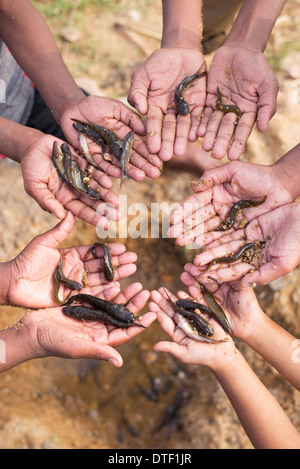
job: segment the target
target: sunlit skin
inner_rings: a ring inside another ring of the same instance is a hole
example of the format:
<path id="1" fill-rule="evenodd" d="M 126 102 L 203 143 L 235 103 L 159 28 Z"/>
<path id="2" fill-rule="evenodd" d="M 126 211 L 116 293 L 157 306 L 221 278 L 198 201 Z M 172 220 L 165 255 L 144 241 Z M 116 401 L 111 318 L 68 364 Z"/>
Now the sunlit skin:
<path id="1" fill-rule="evenodd" d="M 96 248 L 97 259 L 89 251 L 90 246 L 82 246 L 66 248 L 58 248 L 59 244 L 66 239 L 71 232 L 74 222 L 74 216 L 69 212 L 64 220 L 51 230 L 34 238 L 24 250 L 14 259 L 9 262 L 0 265 L 2 272 L 1 295 L 1 303 L 35 309 L 57 306 L 53 296 L 54 287 L 53 276 L 62 256 L 64 257 L 63 264 L 63 271 L 66 277 L 86 286 L 81 292 L 100 296 L 107 299 L 117 294 L 120 289 L 118 281 L 135 273 L 137 256 L 135 253 L 126 251 L 124 244 L 112 243 L 108 244 L 112 254 L 112 263 L 115 270 L 115 277 L 114 282 L 109 282 L 105 279 L 104 268 L 103 250 L 99 247 Z M 69 288 L 61 284 L 58 295 L 61 300 L 65 299 L 70 292 Z"/>

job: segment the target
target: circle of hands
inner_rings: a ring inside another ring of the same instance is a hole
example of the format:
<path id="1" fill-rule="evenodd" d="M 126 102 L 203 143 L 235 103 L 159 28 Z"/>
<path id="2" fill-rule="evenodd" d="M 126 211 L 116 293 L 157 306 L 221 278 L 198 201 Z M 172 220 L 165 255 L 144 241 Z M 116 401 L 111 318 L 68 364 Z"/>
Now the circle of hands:
<path id="1" fill-rule="evenodd" d="M 255 122 L 259 131 L 264 131 L 275 112 L 278 84 L 271 69 L 262 53 L 222 46 L 217 52 L 206 77 L 198 80 L 185 91 L 185 98 L 190 105 L 190 112 L 187 116 L 177 115 L 174 106 L 174 90 L 184 78 L 195 73 L 205 61 L 204 56 L 194 49 L 161 49 L 155 52 L 133 73 L 128 101 L 140 114 L 115 100 L 91 96 L 66 110 L 61 121 L 61 126 L 74 153 L 78 147 L 78 135 L 70 123 L 73 118 L 111 128 L 122 139 L 131 129 L 136 133 L 128 173 L 133 180 L 140 181 L 146 177 L 159 178 L 163 162 L 185 154 L 188 143 L 203 137 L 202 148 L 220 159 L 227 155 L 231 162 L 212 170 L 205 171 L 201 179 L 193 185 L 193 194 L 172 214 L 170 235 L 181 246 L 186 246 L 193 242 L 202 249 L 192 263 L 186 265 L 181 279 L 188 288 L 190 296 L 203 303 L 198 282 L 204 283 L 217 298 L 229 318 L 234 335 L 243 338 L 245 331 L 240 325 L 251 316 L 262 314 L 251 286 L 255 283 L 266 284 L 290 271 L 299 264 L 299 207 L 273 167 L 238 162 Z M 98 188 L 103 201 L 109 203 L 112 208 L 108 217 L 98 213 L 97 208 L 100 202 L 77 196 L 60 180 L 51 160 L 54 137 L 42 135 L 24 151 L 21 163 L 26 191 L 46 210 L 63 220 L 49 232 L 35 238 L 19 256 L 9 263 L 10 286 L 7 296 L 9 304 L 32 308 L 48 308 L 30 312 L 21 321 L 36 339 L 33 356 L 50 355 L 107 359 L 116 366 L 122 366 L 122 356 L 114 349 L 141 332 L 141 328 L 118 329 L 98 323 L 84 323 L 65 317 L 54 304 L 52 296 L 54 272 L 61 257 L 65 258 L 65 274 L 74 278 L 89 272 L 88 285 L 82 291 L 118 303 L 126 303 L 132 312 L 139 314 L 151 296 L 140 284 L 134 283 L 121 292 L 118 281 L 135 273 L 136 254 L 128 252 L 122 244 L 111 244 L 112 261 L 116 271 L 115 283 L 108 283 L 99 268 L 103 263 L 103 251 L 99 248 L 98 258 L 85 259 L 89 246 L 66 249 L 56 248 L 72 230 L 75 215 L 93 225 L 108 226 L 108 218 L 118 221 L 119 198 L 112 190 L 111 178 L 121 178 L 120 164 L 114 157 L 108 162 L 96 144 L 90 144 L 91 155 L 104 171 L 93 170 L 93 188 Z M 177 297 L 163 288 L 152 292 L 148 311 L 139 320 L 146 328 L 157 318 L 162 328 L 171 337 L 171 342 L 163 341 L 155 345 L 155 350 L 168 352 L 190 363 L 204 363 L 212 359 L 205 346 L 189 338 L 177 327 L 172 319 L 174 312 L 168 300 L 168 294 L 174 300 L 189 296 L 184 292 L 178 292 Z M 246 241 L 250 242 L 258 240 L 264 243 L 262 264 L 257 270 L 245 262 L 239 261 L 230 266 L 213 265 L 204 273 L 204 269 L 213 259 L 235 253 Z M 228 215 L 231 206 L 239 200 L 252 199 L 268 197 L 263 205 L 243 210 L 248 223 L 244 228 L 235 227 L 225 232 L 213 232 Z M 215 108 L 218 87 L 227 104 L 235 104 L 241 109 L 242 115 L 238 122 L 234 113 L 224 114 Z M 234 350 L 233 342 L 230 337 L 221 347 L 214 345 L 217 357 L 223 348 Z M 217 339 L 225 336 L 222 328 L 213 321 Z M 68 288 L 62 287 L 59 295 L 67 296 Z M 83 169 L 87 163 L 78 157 Z M 144 122 L 138 114 L 145 115 Z"/>

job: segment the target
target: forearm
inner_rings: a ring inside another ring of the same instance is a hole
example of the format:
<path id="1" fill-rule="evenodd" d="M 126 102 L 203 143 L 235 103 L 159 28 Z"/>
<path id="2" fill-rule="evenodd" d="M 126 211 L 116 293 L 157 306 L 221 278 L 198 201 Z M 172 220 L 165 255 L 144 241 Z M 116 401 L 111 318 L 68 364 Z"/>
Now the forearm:
<path id="1" fill-rule="evenodd" d="M 300 342 L 298 343 L 296 338 L 273 321 L 266 315 L 262 314 L 260 319 L 256 320 L 255 327 L 251 328 L 253 329 L 244 340 L 247 344 L 251 348 L 269 363 L 290 383 L 300 391 Z"/>
<path id="2" fill-rule="evenodd" d="M 27 146 L 29 145 L 36 139 L 43 135 L 40 131 L 19 124 L 4 118 L 0 117 L 0 153 L 9 158 L 15 161 L 20 163 L 22 154 Z"/>
<path id="3" fill-rule="evenodd" d="M 273 166 L 279 180 L 288 188 L 291 193 L 294 201 L 295 199 L 300 196 L 299 178 L 300 172 L 300 143 L 291 150 L 279 159 Z"/>
<path id="4" fill-rule="evenodd" d="M 0 306 L 3 305 L 8 305 L 8 294 L 10 283 L 11 276 L 10 267 L 10 262 L 1 262 L 0 265 Z"/>
<path id="5" fill-rule="evenodd" d="M 214 374 L 224 390 L 232 405 L 244 429 L 255 448 L 262 449 L 285 449 L 300 448 L 300 436 L 278 403 L 253 372 L 240 353 L 238 351 L 230 364 L 225 367 L 221 365 L 213 370 Z"/>
<path id="6" fill-rule="evenodd" d="M 202 32 L 202 0 L 162 0 L 163 12 L 163 26 L 162 47 L 188 47 L 197 49 L 201 48 Z"/>
<path id="7" fill-rule="evenodd" d="M 58 123 L 64 110 L 73 103 L 82 101 L 85 96 L 76 84 L 68 70 L 62 58 L 51 32 L 46 23 L 40 14 L 28 0 L 12 0 L 9 2 L 0 1 L 0 13 L 1 35 L 2 38 L 9 48 L 17 62 L 30 78 L 39 90 Z"/>
<path id="8" fill-rule="evenodd" d="M 265 50 L 270 34 L 279 15 L 287 0 L 244 0 L 238 15 L 226 40 L 225 45 L 231 44 L 233 43 L 242 46 L 243 45 L 252 49 L 260 50 L 262 52 Z"/>
<path id="9" fill-rule="evenodd" d="M 33 358 L 33 351 L 29 344 L 29 338 L 30 336 L 28 331 L 26 325 L 21 322 L 10 328 L 4 329 L 0 331 L 0 374 L 20 364 Z"/>

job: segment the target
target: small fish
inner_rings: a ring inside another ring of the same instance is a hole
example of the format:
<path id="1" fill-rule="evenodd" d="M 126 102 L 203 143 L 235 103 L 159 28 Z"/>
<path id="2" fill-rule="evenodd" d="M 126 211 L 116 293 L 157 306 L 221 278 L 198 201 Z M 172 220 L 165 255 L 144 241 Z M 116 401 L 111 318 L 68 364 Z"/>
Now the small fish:
<path id="1" fill-rule="evenodd" d="M 93 199 L 100 200 L 101 198 L 100 194 L 94 190 L 89 186 L 83 182 L 84 176 L 77 163 L 75 159 L 72 158 L 71 151 L 69 145 L 65 143 L 61 145 L 61 147 L 58 146 L 57 142 L 54 142 L 52 154 L 52 160 L 57 170 L 59 175 L 70 188 L 71 189 Z"/>
<path id="2" fill-rule="evenodd" d="M 231 264 L 237 261 L 243 257 L 243 256 L 247 251 L 248 250 L 257 246 L 257 242 L 252 242 L 244 245 L 234 254 L 231 256 L 226 256 L 214 259 L 203 269 L 202 268 L 201 272 L 204 272 L 210 269 L 214 264 L 218 263 L 223 264 L 227 264 L 225 263 Z"/>
<path id="3" fill-rule="evenodd" d="M 129 131 L 124 138 L 122 146 L 122 152 L 120 160 L 122 174 L 120 186 L 121 187 L 125 179 L 128 177 L 127 172 L 127 167 L 130 160 L 134 138 L 134 131 Z"/>
<path id="4" fill-rule="evenodd" d="M 212 295 L 203 284 L 199 283 L 203 297 L 213 313 L 212 316 L 216 321 L 218 321 L 225 331 L 228 332 L 232 337 L 233 333 L 231 327 L 223 310 Z"/>
<path id="5" fill-rule="evenodd" d="M 94 249 L 98 246 L 101 247 L 103 251 L 104 269 L 104 274 L 107 281 L 112 282 L 114 281 L 114 277 L 115 273 L 112 263 L 111 251 L 109 247 L 106 244 L 102 243 L 95 243 L 90 246 L 90 247 L 86 254 L 84 259 L 86 260 L 87 259 L 90 252 L 92 252 L 94 258 L 97 258 L 96 250 Z"/>
<path id="6" fill-rule="evenodd" d="M 94 296 L 86 294 L 76 294 L 67 300 L 64 304 L 68 306 L 75 302 L 80 303 L 88 303 L 98 309 L 100 309 L 109 314 L 113 316 L 117 319 L 127 323 L 132 323 L 135 319 L 135 315 L 128 309 L 123 305 L 117 304 Z"/>
<path id="7" fill-rule="evenodd" d="M 267 197 L 266 196 L 261 200 L 257 201 L 247 200 L 243 200 L 239 201 L 232 205 L 232 206 L 230 210 L 230 218 L 228 222 L 222 222 L 222 223 L 218 228 L 210 230 L 211 231 L 226 231 L 232 228 L 234 225 L 236 221 L 238 215 L 242 209 L 244 209 L 252 207 L 256 207 L 261 205 L 265 202 Z"/>
<path id="8" fill-rule="evenodd" d="M 239 117 L 240 119 L 242 113 L 240 108 L 239 107 L 235 105 L 231 105 L 225 104 L 222 102 L 222 96 L 219 87 L 217 87 L 217 97 L 216 108 L 224 113 L 227 113 L 232 112 L 236 114 L 239 120 Z"/>
<path id="9" fill-rule="evenodd" d="M 73 290 L 79 291 L 83 289 L 83 285 L 66 277 L 63 271 L 63 265 L 64 257 L 61 257 L 61 259 L 56 269 L 53 277 L 54 285 L 53 300 L 54 298 L 55 303 L 59 304 L 63 304 L 69 299 L 71 294 Z M 60 300 L 58 296 L 59 286 L 60 288 L 60 282 L 64 283 L 71 291 L 65 300 Z"/>
<path id="10" fill-rule="evenodd" d="M 190 321 L 200 334 L 204 334 L 206 336 L 211 336 L 215 333 L 213 329 L 205 318 L 204 318 L 199 314 L 198 314 L 194 311 L 190 311 L 182 308 L 178 306 L 175 302 L 173 302 L 169 295 L 167 291 L 165 289 L 166 295 L 167 293 L 169 303 L 171 304 L 173 308 L 176 313 L 179 313 L 184 317 Z"/>
<path id="11" fill-rule="evenodd" d="M 189 337 L 197 341 L 209 343 L 218 343 L 226 341 L 224 340 L 226 339 L 220 340 L 216 340 L 211 338 L 206 335 L 200 333 L 193 325 L 188 319 L 178 312 L 174 314 L 174 320 L 178 327 Z"/>
<path id="12" fill-rule="evenodd" d="M 135 326 L 145 328 L 145 326 L 134 322 L 130 323 L 125 322 L 117 319 L 111 315 L 106 312 L 99 309 L 95 309 L 88 307 L 84 306 L 80 306 L 67 306 L 63 307 L 62 311 L 66 316 L 71 317 L 80 321 L 93 321 L 100 322 L 122 328 L 127 328 Z"/>
<path id="13" fill-rule="evenodd" d="M 77 131 L 79 128 L 82 133 L 85 133 L 93 139 L 92 135 L 96 136 L 98 139 L 100 138 L 107 144 L 113 154 L 120 160 L 122 153 L 122 147 L 123 141 L 112 131 L 102 126 L 81 121 L 76 119 L 72 119 L 76 124 L 80 124 L 80 126 L 72 124 Z M 93 133 L 88 133 L 88 129 L 92 129 Z"/>
<path id="14" fill-rule="evenodd" d="M 85 134 L 81 133 L 79 133 L 79 135 L 80 149 L 81 153 L 88 163 L 95 168 L 103 172 L 105 171 L 94 161 L 94 160 L 91 154 L 90 153 L 87 141 Z"/>
<path id="15" fill-rule="evenodd" d="M 183 96 L 183 92 L 188 88 L 189 88 L 194 81 L 199 79 L 207 74 L 207 72 L 205 71 L 201 73 L 201 71 L 205 63 L 203 63 L 200 67 L 199 69 L 194 75 L 184 78 L 180 84 L 176 87 L 175 94 L 175 104 L 177 112 L 182 115 L 186 115 L 189 114 L 189 110 L 190 104 L 188 104 L 185 100 Z"/>

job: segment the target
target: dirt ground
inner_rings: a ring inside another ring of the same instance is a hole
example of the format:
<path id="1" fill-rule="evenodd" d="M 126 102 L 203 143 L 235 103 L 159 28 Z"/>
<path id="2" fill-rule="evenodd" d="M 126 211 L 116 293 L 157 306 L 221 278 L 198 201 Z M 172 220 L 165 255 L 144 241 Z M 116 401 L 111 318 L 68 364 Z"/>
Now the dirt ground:
<path id="1" fill-rule="evenodd" d="M 124 365 L 120 370 L 102 362 L 50 358 L 28 362 L 0 376 L 0 448 L 5 449 L 142 448 L 181 449 L 248 449 L 252 447 L 223 391 L 211 373 L 203 367 L 186 366 L 171 357 L 153 352 L 153 344 L 166 336 L 155 323 L 148 330 L 120 349 L 124 359 Z M 115 9 L 103 8 L 96 16 L 94 9 L 81 12 L 75 8 L 58 23 L 54 15 L 47 18 L 60 46 L 66 62 L 80 85 L 110 97 L 126 97 L 131 73 L 159 44 L 161 25 L 160 0 L 142 1 L 120 1 Z M 247 161 L 271 164 L 299 142 L 300 58 L 299 31 L 300 1 L 290 0 L 284 9 L 275 27 L 266 52 L 280 82 L 277 113 L 263 136 L 254 129 L 243 157 Z M 0 164 L 0 197 L 3 202 L 0 217 L 0 260 L 5 261 L 14 257 L 38 234 L 47 231 L 58 222 L 47 213 L 43 212 L 25 192 L 19 166 L 6 161 Z M 125 239 L 128 249 L 135 251 L 139 256 L 137 273 L 122 284 L 138 280 L 150 291 L 163 285 L 175 292 L 183 287 L 179 279 L 185 263 L 189 260 L 190 253 L 176 246 L 172 240 L 161 238 L 157 239 Z M 297 337 L 300 333 L 300 268 L 265 287 L 256 287 L 258 298 L 266 314 Z M 190 193 L 190 183 L 196 175 L 166 166 L 161 177 L 155 182 L 148 180 L 138 183 L 127 181 L 126 186 L 129 202 L 182 202 Z M 300 432 L 300 395 L 273 368 L 242 343 L 236 344 L 256 373 L 282 406 L 296 427 Z M 96 229 L 78 220 L 66 243 L 70 246 L 97 241 Z M 26 311 L 17 308 L 1 307 L 0 328 L 13 325 Z M 118 21 L 142 27 L 146 24 L 153 37 L 129 32 L 124 33 L 114 26 Z M 160 426 L 163 415 L 176 398 L 183 404 L 170 423 Z M 145 392 L 150 390 L 153 383 L 158 387 L 158 401 L 151 400 Z"/>

